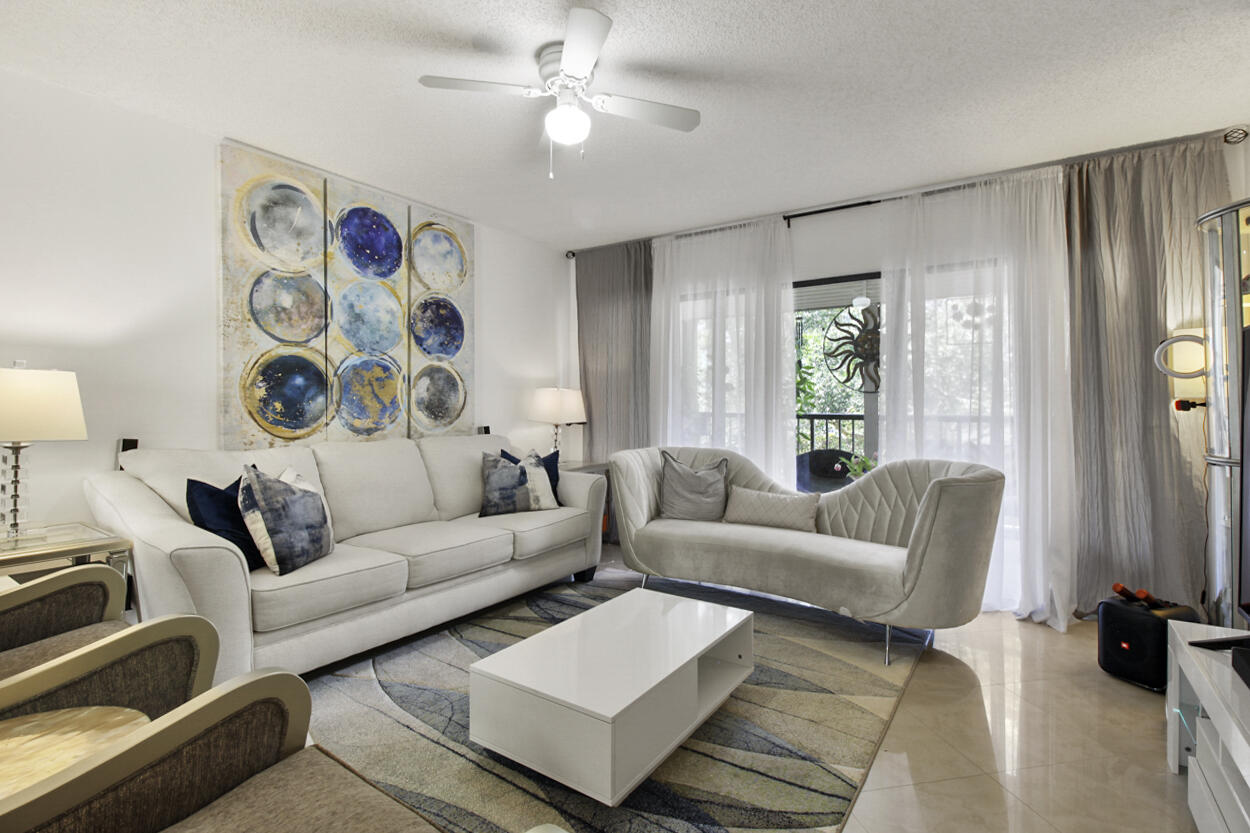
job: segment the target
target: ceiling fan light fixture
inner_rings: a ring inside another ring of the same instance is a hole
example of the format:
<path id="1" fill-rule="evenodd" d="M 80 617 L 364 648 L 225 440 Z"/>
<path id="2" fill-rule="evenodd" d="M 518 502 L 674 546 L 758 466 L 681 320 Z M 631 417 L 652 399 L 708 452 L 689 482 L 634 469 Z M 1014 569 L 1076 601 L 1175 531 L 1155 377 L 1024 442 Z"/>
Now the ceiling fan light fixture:
<path id="1" fill-rule="evenodd" d="M 579 144 L 585 140 L 590 132 L 591 122 L 589 115 L 578 106 L 576 94 L 568 95 L 561 93 L 558 97 L 558 104 L 545 116 L 545 127 L 548 137 L 554 142 L 565 145 Z"/>

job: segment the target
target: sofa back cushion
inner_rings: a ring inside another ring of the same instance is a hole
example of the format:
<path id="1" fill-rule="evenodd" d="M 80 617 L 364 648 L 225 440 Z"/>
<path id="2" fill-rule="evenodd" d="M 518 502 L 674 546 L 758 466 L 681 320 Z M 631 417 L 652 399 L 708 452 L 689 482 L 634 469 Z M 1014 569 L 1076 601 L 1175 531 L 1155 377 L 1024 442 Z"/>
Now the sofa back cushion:
<path id="1" fill-rule="evenodd" d="M 118 456 L 123 469 L 153 490 L 185 520 L 191 520 L 186 502 L 187 480 L 194 479 L 222 489 L 241 477 L 244 465 L 254 465 L 264 473 L 277 476 L 290 467 L 318 490 L 324 492 L 312 449 L 300 446 L 286 446 L 277 448 L 235 451 L 164 449 L 133 449 Z"/>
<path id="2" fill-rule="evenodd" d="M 402 438 L 368 442 L 327 442 L 312 447 L 331 514 L 336 542 L 363 534 L 438 519 L 430 480 L 420 452 L 412 440 Z"/>
<path id="3" fill-rule="evenodd" d="M 482 467 L 482 453 L 498 454 L 501 450 L 510 448 L 507 438 L 499 435 L 460 435 L 421 438 L 418 443 L 433 488 L 434 500 L 440 518 L 446 520 L 480 512 L 483 498 Z"/>

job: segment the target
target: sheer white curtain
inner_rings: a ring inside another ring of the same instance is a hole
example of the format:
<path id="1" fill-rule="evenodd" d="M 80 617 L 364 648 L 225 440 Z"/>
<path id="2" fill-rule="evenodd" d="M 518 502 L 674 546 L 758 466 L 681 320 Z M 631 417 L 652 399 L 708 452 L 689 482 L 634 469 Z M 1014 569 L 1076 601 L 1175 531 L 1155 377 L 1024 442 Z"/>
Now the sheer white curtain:
<path id="1" fill-rule="evenodd" d="M 688 235 L 669 236 L 653 240 L 653 283 L 651 317 L 651 438 L 657 445 L 680 445 L 728 448 L 742 453 L 784 484 L 794 484 L 794 324 L 791 253 L 787 227 L 779 217 Z"/>
<path id="2" fill-rule="evenodd" d="M 947 192 L 909 197 L 900 205 L 903 251 L 896 268 L 883 271 L 882 397 L 884 458 L 926 457 L 976 461 L 1001 469 L 1006 474 L 1006 490 L 983 605 L 984 609 L 1009 610 L 1064 630 L 1074 609 L 1074 473 L 1067 300 L 1068 288 L 1062 170 L 1055 167 L 998 178 Z"/>

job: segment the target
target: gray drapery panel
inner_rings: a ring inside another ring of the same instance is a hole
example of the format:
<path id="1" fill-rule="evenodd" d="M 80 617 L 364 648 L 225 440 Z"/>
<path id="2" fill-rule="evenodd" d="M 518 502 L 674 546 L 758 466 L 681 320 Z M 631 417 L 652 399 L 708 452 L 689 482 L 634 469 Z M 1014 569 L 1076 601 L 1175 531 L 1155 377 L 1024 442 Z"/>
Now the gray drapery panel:
<path id="1" fill-rule="evenodd" d="M 1178 413 L 1171 408 L 1168 381 L 1152 365 L 1154 347 L 1175 328 L 1202 325 L 1202 258 L 1194 223 L 1199 215 L 1228 202 L 1227 174 L 1218 137 L 1099 156 L 1065 168 L 1070 276 L 1073 417 L 1077 472 L 1077 592 L 1079 609 L 1088 611 L 1111 592 L 1112 582 L 1147 588 L 1157 596 L 1197 606 L 1203 584 L 1205 529 L 1202 412 Z"/>
<path id="2" fill-rule="evenodd" d="M 577 252 L 576 261 L 576 284 L 580 378 L 587 412 L 586 453 L 589 460 L 603 461 L 616 450 L 643 447 L 649 445 L 649 373 L 652 260 L 650 241 L 636 241 Z"/>

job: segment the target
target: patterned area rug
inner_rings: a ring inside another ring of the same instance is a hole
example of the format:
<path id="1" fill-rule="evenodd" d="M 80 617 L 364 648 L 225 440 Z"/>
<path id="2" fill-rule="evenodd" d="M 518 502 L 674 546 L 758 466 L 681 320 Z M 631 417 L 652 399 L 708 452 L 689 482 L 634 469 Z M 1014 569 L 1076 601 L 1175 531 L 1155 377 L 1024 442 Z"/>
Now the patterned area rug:
<path id="1" fill-rule="evenodd" d="M 560 583 L 488 610 L 453 625 L 379 650 L 367 658 L 312 676 L 312 738 L 449 833 L 521 833 L 538 824 L 553 823 L 576 833 L 717 833 L 721 831 L 837 831 L 849 811 L 922 648 L 917 635 L 896 632 L 893 663 L 883 665 L 883 627 L 863 624 L 816 608 L 684 582 L 652 581 L 647 588 L 753 610 L 756 670 L 728 701 L 619 806 L 612 809 L 469 741 L 468 666 L 476 660 L 637 586 L 637 574 L 610 571 L 592 584 Z"/>

